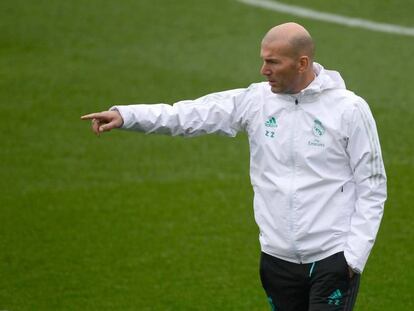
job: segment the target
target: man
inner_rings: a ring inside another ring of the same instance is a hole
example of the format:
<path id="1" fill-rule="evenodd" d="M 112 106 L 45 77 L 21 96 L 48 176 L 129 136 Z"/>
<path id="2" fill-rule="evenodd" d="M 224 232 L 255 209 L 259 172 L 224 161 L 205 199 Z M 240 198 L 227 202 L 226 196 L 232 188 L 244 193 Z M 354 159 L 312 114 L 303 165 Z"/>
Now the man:
<path id="1" fill-rule="evenodd" d="M 358 288 L 360 274 L 363 270 L 377 234 L 386 197 L 386 179 L 376 127 L 368 105 L 364 100 L 345 88 L 344 82 L 338 72 L 326 70 L 314 61 L 314 43 L 306 29 L 296 23 L 287 23 L 272 28 L 262 40 L 261 55 L 263 62 L 261 72 L 269 82 L 256 83 L 247 88 L 211 94 L 192 101 L 184 101 L 173 104 L 116 106 L 105 112 L 86 115 L 81 119 L 92 119 L 92 130 L 97 134 L 116 128 L 130 129 L 145 132 L 187 136 L 216 133 L 232 136 L 243 130 L 248 134 L 251 155 L 250 172 L 254 195 L 255 219 L 259 227 L 261 250 L 260 277 L 272 309 L 280 311 L 352 310 Z"/>

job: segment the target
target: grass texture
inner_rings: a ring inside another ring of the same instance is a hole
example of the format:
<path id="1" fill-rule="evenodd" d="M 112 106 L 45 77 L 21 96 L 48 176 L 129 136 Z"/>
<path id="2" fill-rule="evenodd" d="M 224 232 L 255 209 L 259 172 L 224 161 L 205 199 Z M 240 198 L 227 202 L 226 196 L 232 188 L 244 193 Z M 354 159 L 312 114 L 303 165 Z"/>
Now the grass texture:
<path id="1" fill-rule="evenodd" d="M 317 44 L 317 60 L 327 68 L 339 70 L 350 88 L 368 100 L 377 122 L 389 181 L 389 198 L 377 242 L 364 273 L 356 311 L 413 310 L 413 253 L 412 240 L 414 156 L 412 141 L 414 113 L 412 85 L 414 39 L 324 23 L 246 6 L 236 1 L 154 0 L 99 0 L 45 1 L 3 0 L 0 6 L 0 87 L 1 142 L 0 155 L 0 310 L 235 310 L 263 311 L 269 308 L 258 277 L 259 246 L 252 208 L 252 192 L 248 175 L 249 157 L 246 136 L 242 134 L 233 139 L 215 136 L 186 139 L 115 131 L 97 138 L 90 133 L 88 123 L 79 121 L 80 114 L 103 110 L 115 104 L 173 102 L 197 97 L 215 91 L 243 87 L 260 80 L 259 44 L 264 33 L 273 25 L 296 20 L 309 29 Z M 315 9 L 413 27 L 410 1 L 352 1 L 332 3 L 325 1 L 291 1 Z"/>

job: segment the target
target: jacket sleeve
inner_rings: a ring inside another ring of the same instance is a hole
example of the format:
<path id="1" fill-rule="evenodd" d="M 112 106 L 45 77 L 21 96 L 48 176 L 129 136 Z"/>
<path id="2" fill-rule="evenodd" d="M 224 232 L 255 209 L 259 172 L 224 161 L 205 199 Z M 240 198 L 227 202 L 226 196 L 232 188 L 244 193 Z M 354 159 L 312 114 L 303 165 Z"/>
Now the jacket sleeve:
<path id="1" fill-rule="evenodd" d="M 368 105 L 363 99 L 359 98 L 358 102 L 354 105 L 350 124 L 349 125 L 349 139 L 347 149 L 350 159 L 350 163 L 356 185 L 356 202 L 354 211 L 351 217 L 351 222 L 344 253 L 349 266 L 355 271 L 361 273 L 363 270 L 374 243 L 383 214 L 384 203 L 387 195 L 386 186 L 386 176 L 375 122 Z"/>
<path id="2" fill-rule="evenodd" d="M 243 130 L 246 125 L 246 94 L 249 89 L 238 89 L 206 95 L 195 100 L 187 100 L 178 102 L 173 105 L 163 104 L 147 104 L 120 106 L 114 106 L 109 110 L 118 110 L 124 121 L 122 128 L 126 129 L 139 131 L 147 133 L 156 133 L 172 135 L 189 136 L 195 136 L 206 134 L 215 133 L 235 137 L 238 131 Z"/>

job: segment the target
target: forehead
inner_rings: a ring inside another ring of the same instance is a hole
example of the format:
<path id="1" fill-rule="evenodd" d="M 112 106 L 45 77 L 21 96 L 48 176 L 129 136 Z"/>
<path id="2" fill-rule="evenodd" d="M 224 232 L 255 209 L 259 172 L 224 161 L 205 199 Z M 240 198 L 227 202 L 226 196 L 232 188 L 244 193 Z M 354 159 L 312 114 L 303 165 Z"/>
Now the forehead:
<path id="1" fill-rule="evenodd" d="M 284 40 L 275 40 L 277 41 L 267 42 L 262 42 L 261 46 L 261 50 L 260 54 L 262 58 L 272 58 L 287 57 L 291 57 L 292 55 L 292 48 L 290 44 L 286 41 Z"/>

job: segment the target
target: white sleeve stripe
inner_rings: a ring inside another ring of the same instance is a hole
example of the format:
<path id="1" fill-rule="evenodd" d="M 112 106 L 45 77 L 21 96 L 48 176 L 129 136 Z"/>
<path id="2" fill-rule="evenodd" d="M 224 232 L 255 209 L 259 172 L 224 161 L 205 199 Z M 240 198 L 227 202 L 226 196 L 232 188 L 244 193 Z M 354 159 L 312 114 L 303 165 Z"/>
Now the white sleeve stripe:
<path id="1" fill-rule="evenodd" d="M 357 107 L 361 115 L 362 119 L 369 141 L 372 154 L 371 155 L 371 171 L 373 178 L 370 178 L 370 182 L 371 180 L 374 186 L 379 183 L 382 175 L 384 175 L 383 170 L 383 166 L 380 148 L 379 146 L 379 142 L 375 134 L 369 117 L 369 113 L 365 107 L 358 102 Z"/>

